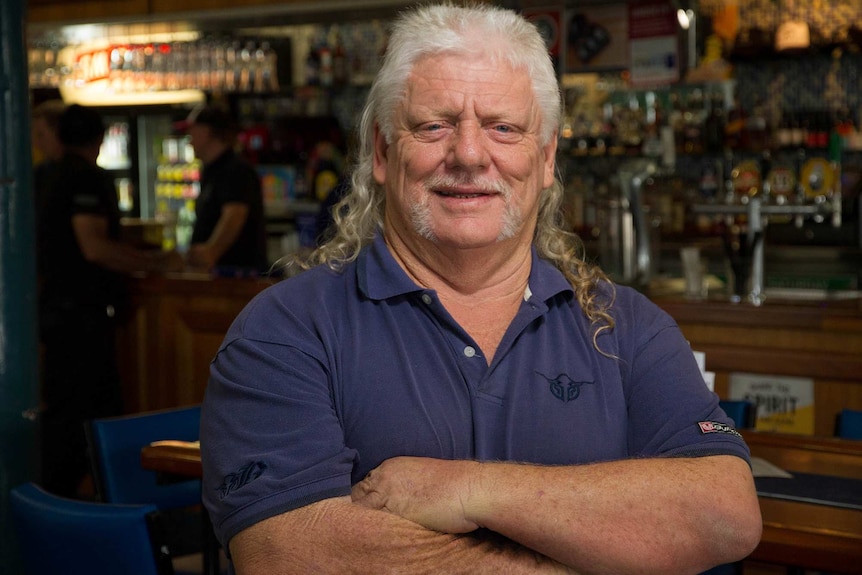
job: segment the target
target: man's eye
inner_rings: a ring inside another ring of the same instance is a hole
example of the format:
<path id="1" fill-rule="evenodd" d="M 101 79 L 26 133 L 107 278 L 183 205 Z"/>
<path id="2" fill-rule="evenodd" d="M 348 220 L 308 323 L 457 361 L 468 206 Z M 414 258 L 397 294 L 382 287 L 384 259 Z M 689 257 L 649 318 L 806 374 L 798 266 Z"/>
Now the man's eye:
<path id="1" fill-rule="evenodd" d="M 501 133 L 506 134 L 513 133 L 514 131 L 513 127 L 508 125 L 502 124 L 498 124 L 493 127 L 494 130 Z"/>

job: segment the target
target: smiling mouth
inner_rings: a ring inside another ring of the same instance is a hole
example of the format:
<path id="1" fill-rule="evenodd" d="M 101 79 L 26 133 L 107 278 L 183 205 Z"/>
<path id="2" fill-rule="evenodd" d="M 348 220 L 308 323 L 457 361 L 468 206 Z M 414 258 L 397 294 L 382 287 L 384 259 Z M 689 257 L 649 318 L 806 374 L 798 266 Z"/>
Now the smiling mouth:
<path id="1" fill-rule="evenodd" d="M 466 193 L 453 191 L 441 190 L 434 190 L 435 194 L 445 197 L 459 199 L 470 199 L 482 197 L 492 195 L 492 193 L 486 192 Z"/>

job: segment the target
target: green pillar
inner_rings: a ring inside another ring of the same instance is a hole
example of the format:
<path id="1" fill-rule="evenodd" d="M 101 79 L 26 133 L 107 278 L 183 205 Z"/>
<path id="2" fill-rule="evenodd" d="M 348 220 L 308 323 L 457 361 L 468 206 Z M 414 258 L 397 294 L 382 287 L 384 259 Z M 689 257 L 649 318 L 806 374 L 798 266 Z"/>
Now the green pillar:
<path id="1" fill-rule="evenodd" d="M 0 555 L 3 573 L 16 574 L 22 572 L 9 511 L 9 490 L 18 484 L 35 478 L 36 460 L 36 423 L 22 414 L 38 405 L 38 363 L 35 249 L 28 83 L 24 34 L 25 18 L 25 0 L 1 0 L 0 5 Z"/>

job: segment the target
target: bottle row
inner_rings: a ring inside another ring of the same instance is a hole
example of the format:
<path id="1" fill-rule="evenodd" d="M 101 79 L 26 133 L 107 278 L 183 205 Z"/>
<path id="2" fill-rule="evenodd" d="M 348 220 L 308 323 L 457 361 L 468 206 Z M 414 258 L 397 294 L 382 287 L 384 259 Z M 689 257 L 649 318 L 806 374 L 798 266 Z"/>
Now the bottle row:
<path id="1" fill-rule="evenodd" d="M 278 54 L 269 40 L 242 40 L 234 38 L 203 38 L 194 41 L 149 42 L 143 43 L 115 43 L 104 46 L 74 46 L 63 48 L 56 44 L 34 45 L 28 50 L 29 80 L 31 87 L 83 86 L 98 81 L 106 81 L 109 89 L 115 92 L 137 92 L 194 89 L 222 92 L 266 93 L 279 91 Z"/>
<path id="2" fill-rule="evenodd" d="M 561 148 L 575 156 L 631 156 L 661 158 L 666 165 L 673 165 L 677 155 L 721 154 L 727 149 L 757 153 L 769 150 L 804 149 L 810 151 L 827 151 L 835 158 L 844 150 L 862 152 L 862 132 L 858 129 L 859 121 L 850 110 L 778 110 L 758 101 L 747 111 L 736 98 L 729 102 L 724 90 L 710 91 L 696 87 L 686 92 L 678 91 L 631 93 L 621 100 L 609 99 L 599 106 L 576 105 L 569 108 L 564 118 Z"/>
<path id="3" fill-rule="evenodd" d="M 601 211 L 626 210 L 637 200 L 645 205 L 647 224 L 669 238 L 718 234 L 727 221 L 746 217 L 749 205 L 757 200 L 761 214 L 773 224 L 790 224 L 797 229 L 805 225 L 821 225 L 838 229 L 847 223 L 851 228 L 858 220 L 859 198 L 858 167 L 843 174 L 840 165 L 822 155 L 800 156 L 796 154 L 766 153 L 760 156 L 739 155 L 692 157 L 683 158 L 674 170 L 655 169 L 655 162 L 642 159 L 595 158 L 588 162 L 574 160 L 572 173 L 567 177 L 565 211 L 573 228 L 588 235 L 602 229 Z M 638 199 L 630 195 L 633 184 L 630 178 L 643 173 Z"/>

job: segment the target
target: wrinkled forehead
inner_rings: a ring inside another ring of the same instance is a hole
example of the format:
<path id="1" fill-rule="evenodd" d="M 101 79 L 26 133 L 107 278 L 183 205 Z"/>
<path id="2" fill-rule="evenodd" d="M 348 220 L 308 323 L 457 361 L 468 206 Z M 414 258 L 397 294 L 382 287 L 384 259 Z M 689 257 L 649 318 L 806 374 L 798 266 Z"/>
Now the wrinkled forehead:
<path id="1" fill-rule="evenodd" d="M 416 61 L 409 75 L 400 101 L 395 112 L 403 120 L 402 114 L 418 110 L 432 111 L 447 115 L 460 113 L 468 108 L 485 116 L 512 121 L 538 129 L 541 122 L 540 112 L 531 78 L 524 67 L 515 67 L 511 63 L 488 54 L 472 52 L 467 54 L 450 52 L 424 56 Z"/>

